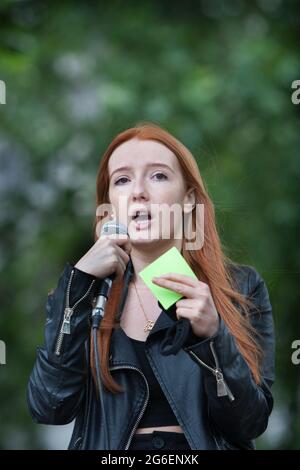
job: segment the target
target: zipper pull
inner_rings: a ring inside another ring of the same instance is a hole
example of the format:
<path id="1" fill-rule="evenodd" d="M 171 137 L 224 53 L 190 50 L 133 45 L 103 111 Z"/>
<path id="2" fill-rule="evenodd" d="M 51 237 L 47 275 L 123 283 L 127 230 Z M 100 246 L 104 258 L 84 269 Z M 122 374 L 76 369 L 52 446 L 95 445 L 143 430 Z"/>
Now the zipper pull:
<path id="1" fill-rule="evenodd" d="M 227 389 L 224 380 L 223 375 L 217 368 L 215 371 L 215 374 L 217 382 L 217 396 L 219 397 L 228 395 Z"/>
<path id="2" fill-rule="evenodd" d="M 73 313 L 73 309 L 69 307 L 66 307 L 64 311 L 64 318 L 62 326 L 61 331 L 63 334 L 70 334 L 70 320 Z"/>
<path id="3" fill-rule="evenodd" d="M 217 383 L 217 396 L 228 396 L 229 400 L 231 401 L 235 400 L 235 398 L 232 393 L 225 381 L 223 375 L 220 368 L 219 367 L 219 363 L 217 355 L 214 346 L 214 342 L 210 340 L 210 347 L 215 360 L 215 362 L 216 368 L 214 372 L 216 377 Z"/>
<path id="4" fill-rule="evenodd" d="M 231 401 L 235 400 L 235 398 L 229 388 L 225 381 L 222 373 L 219 369 L 215 369 L 215 374 L 217 382 L 217 396 L 219 397 L 224 396 L 228 396 L 229 400 Z"/>

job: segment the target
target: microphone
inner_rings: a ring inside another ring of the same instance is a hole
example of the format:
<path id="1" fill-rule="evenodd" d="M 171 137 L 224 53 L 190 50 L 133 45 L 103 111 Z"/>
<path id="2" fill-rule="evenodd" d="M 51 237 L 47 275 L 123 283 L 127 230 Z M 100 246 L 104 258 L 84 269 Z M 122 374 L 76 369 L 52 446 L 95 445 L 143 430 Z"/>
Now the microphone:
<path id="1" fill-rule="evenodd" d="M 94 303 L 94 308 L 93 308 L 91 317 L 92 321 L 92 328 L 98 329 L 101 322 L 104 316 L 106 302 L 107 302 L 109 294 L 113 281 L 116 276 L 115 272 L 103 279 L 103 280 L 100 284 L 99 289 L 96 295 L 96 299 Z M 118 234 L 123 234 L 128 235 L 127 227 L 123 224 L 117 221 L 112 220 L 105 223 L 102 227 L 100 237 L 103 235 Z"/>
<path id="2" fill-rule="evenodd" d="M 96 377 L 101 409 L 101 414 L 103 421 L 105 445 L 104 446 L 104 450 L 109 450 L 110 441 L 109 434 L 110 434 L 107 415 L 104 404 L 103 395 L 104 395 L 102 383 L 103 379 L 100 364 L 97 336 L 97 331 L 104 316 L 105 307 L 111 286 L 116 274 L 112 273 L 111 275 L 104 278 L 100 285 L 99 289 L 92 312 L 92 334 L 96 371 Z M 108 221 L 102 226 L 101 235 L 117 234 L 128 234 L 126 226 L 116 221 Z"/>

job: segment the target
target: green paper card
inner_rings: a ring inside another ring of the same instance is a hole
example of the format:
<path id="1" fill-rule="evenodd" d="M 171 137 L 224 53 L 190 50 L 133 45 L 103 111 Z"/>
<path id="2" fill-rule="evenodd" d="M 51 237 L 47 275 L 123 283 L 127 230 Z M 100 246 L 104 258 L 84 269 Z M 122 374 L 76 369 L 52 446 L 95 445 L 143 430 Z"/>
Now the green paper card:
<path id="1" fill-rule="evenodd" d="M 153 293 L 165 309 L 167 309 L 173 304 L 183 297 L 183 295 L 171 290 L 152 283 L 152 277 L 158 277 L 163 274 L 171 273 L 172 272 L 187 275 L 197 279 L 197 277 L 179 251 L 176 247 L 170 249 L 141 271 L 138 273 L 148 287 Z"/>

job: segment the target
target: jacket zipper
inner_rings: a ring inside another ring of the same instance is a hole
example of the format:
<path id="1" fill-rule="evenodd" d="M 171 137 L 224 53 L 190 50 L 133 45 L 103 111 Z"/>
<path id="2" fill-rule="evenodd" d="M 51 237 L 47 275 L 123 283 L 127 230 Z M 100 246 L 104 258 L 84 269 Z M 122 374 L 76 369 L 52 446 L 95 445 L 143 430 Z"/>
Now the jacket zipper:
<path id="1" fill-rule="evenodd" d="M 88 289 L 84 295 L 70 308 L 69 302 L 70 290 L 74 274 L 74 268 L 71 273 L 67 288 L 66 301 L 66 306 L 64 312 L 64 317 L 56 343 L 55 352 L 56 356 L 61 354 L 61 349 L 63 341 L 65 335 L 70 335 L 70 324 L 71 318 L 77 305 L 85 298 L 86 298 L 95 282 L 95 280 L 92 281 Z"/>
<path id="2" fill-rule="evenodd" d="M 219 364 L 217 356 L 214 348 L 213 341 L 210 341 L 210 348 L 212 352 L 215 362 L 216 367 L 215 368 L 211 367 L 202 361 L 193 351 L 186 349 L 190 354 L 192 354 L 199 363 L 208 369 L 215 375 L 217 384 L 217 396 L 219 397 L 224 396 L 228 396 L 229 400 L 233 401 L 235 398 L 229 388 L 224 379 L 223 374 L 219 366 Z"/>
<path id="3" fill-rule="evenodd" d="M 123 369 L 132 369 L 138 371 L 143 377 L 145 381 L 147 389 L 147 395 L 146 400 L 141 411 L 140 412 L 136 422 L 130 434 L 129 438 L 127 442 L 124 450 L 128 450 L 130 444 L 136 429 L 145 411 L 149 398 L 149 386 L 147 380 L 145 376 L 141 370 L 133 366 L 115 366 L 109 368 L 110 370 Z"/>
<path id="4" fill-rule="evenodd" d="M 212 435 L 217 448 L 217 450 L 223 450 L 221 446 L 218 441 L 217 437 L 215 436 L 214 432 L 211 432 Z"/>
<path id="5" fill-rule="evenodd" d="M 78 446 L 77 442 L 78 444 L 78 441 L 80 446 L 81 444 L 82 438 L 81 436 L 77 438 L 71 448 L 72 450 L 76 450 Z"/>
<path id="6" fill-rule="evenodd" d="M 224 396 L 228 395 L 230 401 L 234 401 L 235 399 L 224 378 L 220 368 L 218 359 L 214 346 L 214 342 L 210 340 L 210 347 L 215 360 L 216 366 L 219 372 L 219 380 L 216 375 L 217 381 L 217 387 L 219 387 L 219 391 L 218 396 Z"/>

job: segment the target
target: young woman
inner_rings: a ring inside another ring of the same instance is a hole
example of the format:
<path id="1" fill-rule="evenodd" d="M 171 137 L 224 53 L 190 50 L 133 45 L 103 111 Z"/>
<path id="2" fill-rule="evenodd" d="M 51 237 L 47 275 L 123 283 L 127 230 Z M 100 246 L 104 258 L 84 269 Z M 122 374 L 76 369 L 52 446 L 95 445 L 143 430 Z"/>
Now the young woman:
<path id="1" fill-rule="evenodd" d="M 105 220 L 103 214 L 96 216 L 94 227 L 95 243 L 75 264 L 67 263 L 53 292 L 49 293 L 46 306 L 45 345 L 37 350 L 37 357 L 28 385 L 28 404 L 35 422 L 47 424 L 66 424 L 76 418 L 69 449 L 255 449 L 255 439 L 265 431 L 273 405 L 271 387 L 274 381 L 274 327 L 271 307 L 266 284 L 254 267 L 235 263 L 224 255 L 216 227 L 213 205 L 205 189 L 196 161 L 187 148 L 167 131 L 151 123 L 142 123 L 117 135 L 104 154 L 97 175 L 97 205 L 110 204 L 110 215 L 128 227 L 128 236 L 100 235 Z M 196 274 L 197 279 L 171 272 L 152 282 L 181 294 L 182 298 L 168 309 L 164 309 L 137 273 L 172 247 L 176 247 Z M 102 279 L 116 272 L 97 338 L 97 352 L 92 340 L 90 319 L 97 288 Z M 188 334 L 174 354 L 162 354 L 162 346 L 183 322 L 189 326 Z M 187 246 L 183 223 L 188 218 L 194 231 L 204 234 L 202 246 Z M 199 226 L 195 212 L 200 203 L 204 209 L 204 224 Z M 161 216 L 160 207 L 180 207 L 169 217 Z M 95 353 L 99 359 L 100 368 L 95 367 Z"/>

